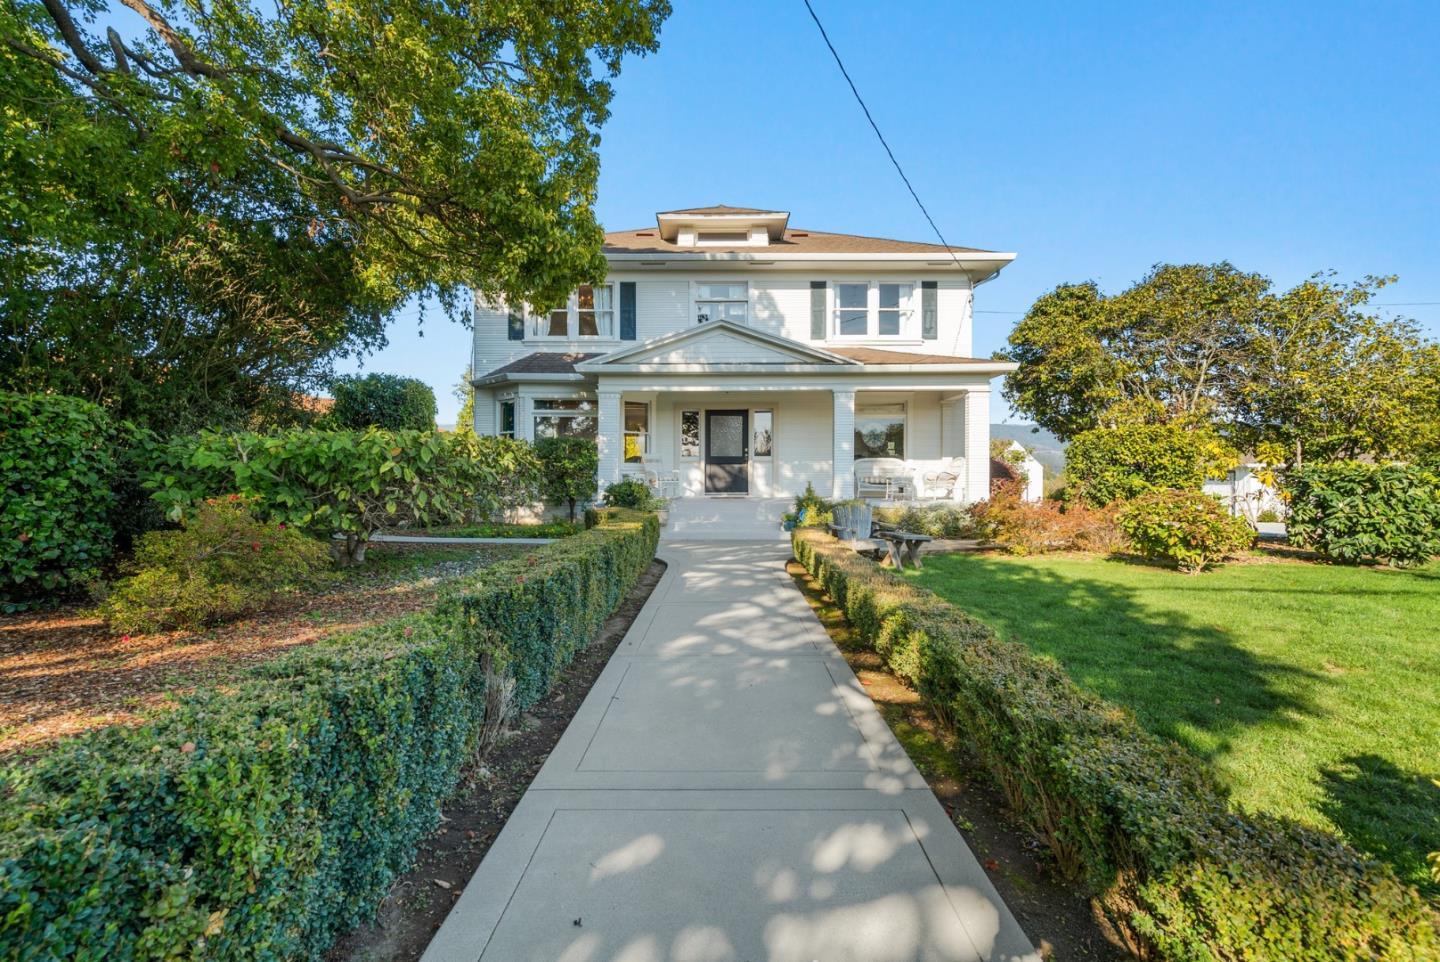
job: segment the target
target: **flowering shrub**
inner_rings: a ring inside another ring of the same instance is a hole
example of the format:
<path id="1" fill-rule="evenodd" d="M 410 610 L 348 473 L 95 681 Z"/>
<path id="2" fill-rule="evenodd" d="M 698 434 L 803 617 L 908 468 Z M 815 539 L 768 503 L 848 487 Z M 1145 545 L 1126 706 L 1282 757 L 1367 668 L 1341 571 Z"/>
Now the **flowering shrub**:
<path id="1" fill-rule="evenodd" d="M 99 609 L 112 628 L 123 631 L 147 631 L 175 627 L 193 627 L 223 621 L 266 606 L 288 590 L 314 579 L 330 557 L 326 546 L 281 523 L 257 522 L 250 510 L 253 499 L 232 495 L 207 500 L 185 517 L 182 530 L 149 532 L 139 539 L 133 559 L 121 568 L 127 574 L 103 600 Z"/>
<path id="2" fill-rule="evenodd" d="M 1114 507 L 1092 508 L 1080 502 L 1063 503 L 1053 500 L 1030 502 L 1021 498 L 1021 483 L 1011 481 L 996 485 L 990 499 L 971 508 L 976 536 L 1001 545 L 1013 554 L 1025 555 L 1067 550 L 1107 552 L 1116 550 L 1124 544 L 1124 537 L 1116 524 Z"/>
<path id="3" fill-rule="evenodd" d="M 1152 491 L 1138 497 L 1127 504 L 1119 513 L 1119 523 L 1134 549 L 1144 557 L 1171 560 L 1183 572 L 1196 573 L 1253 544 L 1256 533 L 1243 518 L 1230 515 L 1218 499 L 1202 493 L 1190 491 Z"/>

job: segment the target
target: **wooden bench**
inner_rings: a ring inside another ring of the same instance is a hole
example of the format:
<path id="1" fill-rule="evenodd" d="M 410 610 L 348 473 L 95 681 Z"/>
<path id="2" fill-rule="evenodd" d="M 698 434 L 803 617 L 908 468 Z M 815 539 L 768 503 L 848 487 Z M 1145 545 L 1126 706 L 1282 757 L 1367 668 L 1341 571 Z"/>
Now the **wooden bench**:
<path id="1" fill-rule="evenodd" d="M 909 562 L 912 567 L 918 569 L 924 568 L 920 558 L 920 550 L 922 545 L 933 540 L 931 536 L 884 527 L 877 526 L 873 537 L 884 540 L 888 547 L 888 555 L 891 566 L 897 570 L 903 568 L 902 557 L 902 547 L 904 560 Z"/>

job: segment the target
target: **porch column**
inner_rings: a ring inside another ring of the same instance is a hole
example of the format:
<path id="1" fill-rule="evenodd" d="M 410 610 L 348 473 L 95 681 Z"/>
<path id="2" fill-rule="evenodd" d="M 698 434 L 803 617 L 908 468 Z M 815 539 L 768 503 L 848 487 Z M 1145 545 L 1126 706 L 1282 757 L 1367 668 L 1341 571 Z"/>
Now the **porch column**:
<path id="1" fill-rule="evenodd" d="M 598 415 L 597 428 L 597 443 L 599 459 L 597 476 L 598 490 L 602 494 L 606 487 L 619 480 L 623 454 L 623 441 L 621 392 L 601 390 L 597 394 Z"/>
<path id="2" fill-rule="evenodd" d="M 967 390 L 964 403 L 965 429 L 964 433 L 966 472 L 966 502 L 988 499 L 990 482 L 989 469 L 989 436 L 990 414 L 989 408 L 990 394 L 988 390 Z"/>
<path id="3" fill-rule="evenodd" d="M 855 392 L 851 390 L 838 390 L 832 390 L 833 402 L 833 445 L 831 498 L 836 501 L 855 497 L 854 468 Z"/>

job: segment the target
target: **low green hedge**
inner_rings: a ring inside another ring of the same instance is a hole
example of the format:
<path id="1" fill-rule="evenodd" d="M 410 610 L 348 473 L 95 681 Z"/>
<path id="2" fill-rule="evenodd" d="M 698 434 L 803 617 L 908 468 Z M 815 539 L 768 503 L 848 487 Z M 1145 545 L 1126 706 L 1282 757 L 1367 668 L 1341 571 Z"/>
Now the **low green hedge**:
<path id="1" fill-rule="evenodd" d="M 654 517 L 611 511 L 597 528 L 463 580 L 434 611 L 338 637 L 264 664 L 238 684 L 184 698 L 177 708 L 138 728 L 108 728 L 68 742 L 29 763 L 0 771 L 0 958 L 30 960 L 304 959 L 318 957 L 337 935 L 368 917 L 436 821 L 472 753 L 485 705 L 482 654 L 498 648 L 507 654 L 527 701 L 538 698 L 560 665 L 591 637 L 650 560 L 659 533 Z"/>
<path id="2" fill-rule="evenodd" d="M 993 630 L 928 592 L 862 558 L 819 531 L 796 531 L 793 542 L 796 557 L 823 585 L 867 643 L 972 744 L 1018 814 L 1047 842 L 1062 872 L 1087 884 L 1107 914 L 1143 954 L 1164 960 L 1431 960 L 1440 958 L 1440 940 L 1431 910 L 1416 891 L 1400 883 L 1386 867 L 1357 853 L 1336 837 L 1265 817 L 1239 815 L 1230 808 L 1225 793 L 1203 762 L 1142 730 L 1128 713 L 1078 688 L 1055 663 L 998 638 Z"/>
<path id="3" fill-rule="evenodd" d="M 1291 503 L 1286 528 L 1291 541 L 1312 547 L 1341 562 L 1385 561 L 1399 565 L 1422 564 L 1440 554 L 1440 464 L 1377 464 L 1353 462 L 1310 465 L 1289 474 L 1284 483 Z"/>

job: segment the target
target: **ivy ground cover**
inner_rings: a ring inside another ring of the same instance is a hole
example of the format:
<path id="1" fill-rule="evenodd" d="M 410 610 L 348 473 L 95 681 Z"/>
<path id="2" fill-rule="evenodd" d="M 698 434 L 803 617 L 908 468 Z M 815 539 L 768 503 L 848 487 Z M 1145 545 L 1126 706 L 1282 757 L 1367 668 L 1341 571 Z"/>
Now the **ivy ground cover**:
<path id="1" fill-rule="evenodd" d="M 1268 560 L 1233 565 L 1195 577 L 1095 556 L 1018 557 L 954 554 L 929 558 L 923 571 L 906 573 L 1009 638 L 1057 660 L 1078 684 L 1133 711 L 1143 726 L 1211 761 L 1243 809 L 1288 816 L 1310 825 L 1336 830 L 1357 847 L 1390 862 L 1400 876 L 1436 899 L 1440 892 L 1427 873 L 1425 855 L 1440 845 L 1440 724 L 1440 565 L 1406 571 Z"/>

